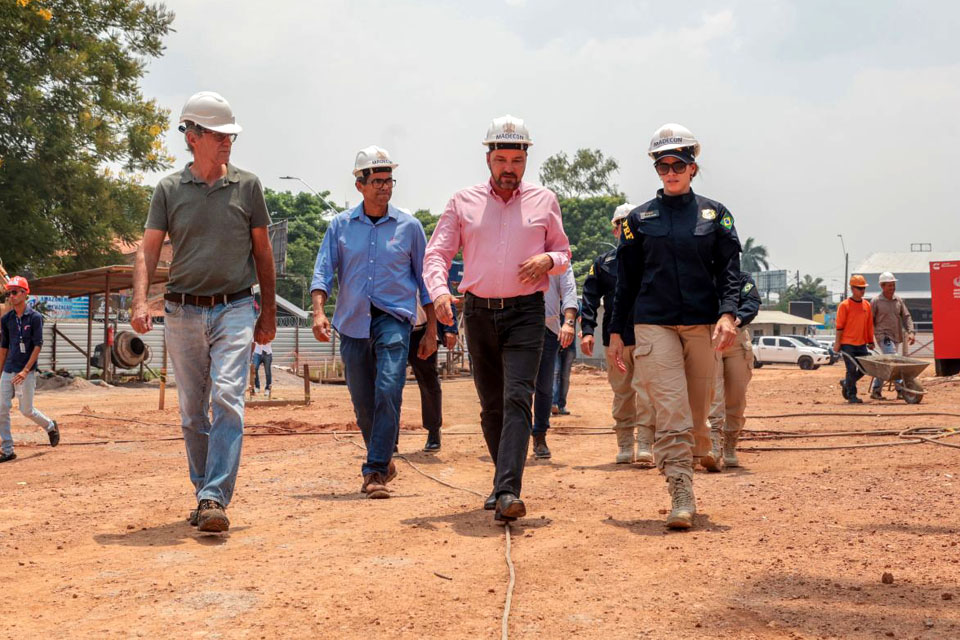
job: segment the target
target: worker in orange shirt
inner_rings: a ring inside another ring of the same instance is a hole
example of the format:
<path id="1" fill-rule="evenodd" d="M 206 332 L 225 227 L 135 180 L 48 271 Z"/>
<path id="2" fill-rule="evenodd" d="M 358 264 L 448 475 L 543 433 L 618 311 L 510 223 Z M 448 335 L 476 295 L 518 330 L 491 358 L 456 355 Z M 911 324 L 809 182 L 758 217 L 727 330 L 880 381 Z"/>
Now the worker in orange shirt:
<path id="1" fill-rule="evenodd" d="M 863 275 L 855 274 L 850 278 L 851 295 L 838 306 L 836 321 L 837 328 L 834 351 L 846 353 L 849 357 L 844 359 L 846 370 L 846 377 L 841 383 L 843 397 L 850 403 L 855 404 L 863 403 L 857 396 L 856 382 L 865 375 L 858 367 L 854 358 L 869 355 L 869 350 L 874 348 L 874 336 L 873 317 L 870 304 L 864 297 L 867 284 Z"/>

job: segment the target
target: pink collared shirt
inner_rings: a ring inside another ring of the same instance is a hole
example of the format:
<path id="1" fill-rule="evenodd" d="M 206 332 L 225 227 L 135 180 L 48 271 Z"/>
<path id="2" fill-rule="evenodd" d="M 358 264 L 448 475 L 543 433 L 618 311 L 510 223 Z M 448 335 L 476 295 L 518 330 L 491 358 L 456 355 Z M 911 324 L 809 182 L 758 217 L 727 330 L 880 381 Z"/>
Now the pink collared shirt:
<path id="1" fill-rule="evenodd" d="M 464 274 L 458 290 L 486 298 L 505 298 L 531 294 L 548 289 L 549 275 L 563 273 L 570 261 L 569 242 L 563 228 L 559 203 L 553 191 L 522 181 L 506 204 L 493 191 L 492 185 L 489 181 L 457 192 L 449 202 L 438 223 L 427 246 L 424 259 L 423 277 L 431 298 L 450 293 L 447 283 L 449 270 L 453 257 L 463 248 Z M 553 259 L 553 267 L 536 282 L 521 285 L 518 274 L 520 265 L 529 258 L 545 252 Z"/>

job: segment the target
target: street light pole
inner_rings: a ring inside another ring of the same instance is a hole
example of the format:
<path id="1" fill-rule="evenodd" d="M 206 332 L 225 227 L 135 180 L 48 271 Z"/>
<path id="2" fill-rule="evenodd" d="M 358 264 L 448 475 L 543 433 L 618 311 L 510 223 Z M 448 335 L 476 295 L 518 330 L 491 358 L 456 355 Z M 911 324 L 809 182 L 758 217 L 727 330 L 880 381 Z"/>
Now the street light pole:
<path id="1" fill-rule="evenodd" d="M 849 268 L 849 255 L 846 250 L 844 240 L 842 234 L 836 234 L 840 238 L 845 260 L 845 265 L 844 286 L 843 299 L 847 299 L 846 298 L 848 294 Z"/>
<path id="2" fill-rule="evenodd" d="M 304 180 L 299 177 L 287 175 L 288 176 L 280 176 L 279 179 L 286 180 L 295 180 L 300 182 L 316 195 L 319 199 L 327 208 L 335 214 L 339 211 L 321 196 L 321 194 Z"/>

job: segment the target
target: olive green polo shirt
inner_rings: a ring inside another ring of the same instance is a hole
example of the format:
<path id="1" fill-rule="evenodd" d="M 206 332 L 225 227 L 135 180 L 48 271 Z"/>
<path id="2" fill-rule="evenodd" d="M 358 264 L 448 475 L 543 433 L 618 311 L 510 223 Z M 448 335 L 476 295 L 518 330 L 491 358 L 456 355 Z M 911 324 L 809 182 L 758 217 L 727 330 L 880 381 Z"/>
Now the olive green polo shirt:
<path id="1" fill-rule="evenodd" d="M 145 228 L 165 231 L 170 237 L 173 254 L 167 291 L 202 296 L 235 293 L 251 287 L 257 280 L 252 250 L 251 229 L 268 226 L 271 222 L 260 181 L 255 175 L 228 164 L 226 175 L 211 186 L 192 174 L 189 162 L 181 172 L 163 177 L 155 188 Z"/>

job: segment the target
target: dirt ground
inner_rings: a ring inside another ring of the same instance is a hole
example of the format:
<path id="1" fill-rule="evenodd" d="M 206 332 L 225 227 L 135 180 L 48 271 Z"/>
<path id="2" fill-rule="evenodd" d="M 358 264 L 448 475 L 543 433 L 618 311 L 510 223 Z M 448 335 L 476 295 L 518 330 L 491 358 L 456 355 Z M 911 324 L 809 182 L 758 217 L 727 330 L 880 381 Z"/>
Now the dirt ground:
<path id="1" fill-rule="evenodd" d="M 60 422 L 64 442 L 55 450 L 46 445 L 46 435 L 14 412 L 18 459 L 0 466 L 0 582 L 3 594 L 0 637 L 351 638 L 498 638 L 508 580 L 504 532 L 473 494 L 439 485 L 401 461 L 392 499 L 372 502 L 361 497 L 359 437 L 330 435 L 331 431 L 355 429 L 345 386 L 314 386 L 310 407 L 248 408 L 248 437 L 227 535 L 201 535 L 184 520 L 193 503 L 173 392 L 158 412 L 156 388 L 92 388 L 79 386 L 38 394 L 37 405 Z M 960 638 L 959 450 L 927 444 L 847 450 L 741 453 L 743 468 L 718 474 L 697 473 L 695 487 L 700 511 L 691 532 L 669 533 L 662 524 L 669 499 L 658 471 L 614 464 L 615 435 L 575 429 L 610 427 L 610 392 L 602 373 L 575 373 L 568 404 L 573 415 L 553 419 L 552 461 L 528 463 L 523 494 L 529 515 L 512 526 L 512 557 L 517 570 L 509 628 L 511 638 Z M 956 412 L 960 403 L 960 382 L 932 383 L 921 406 L 889 400 L 849 408 L 835 385 L 843 370 L 835 365 L 808 372 L 786 367 L 757 369 L 750 391 L 749 415 L 800 413 L 804 418 L 751 418 L 748 429 L 827 432 L 960 425 L 960 417 L 915 415 L 919 412 Z M 400 452 L 426 473 L 486 495 L 493 471 L 479 432 L 477 395 L 470 379 L 444 381 L 445 429 L 442 452 L 424 455 L 416 384 L 406 386 Z M 858 437 L 743 442 L 743 446 L 845 445 L 895 439 Z M 274 397 L 297 398 L 303 387 L 293 376 L 281 376 Z M 856 412 L 860 417 L 808 416 L 823 411 Z"/>

